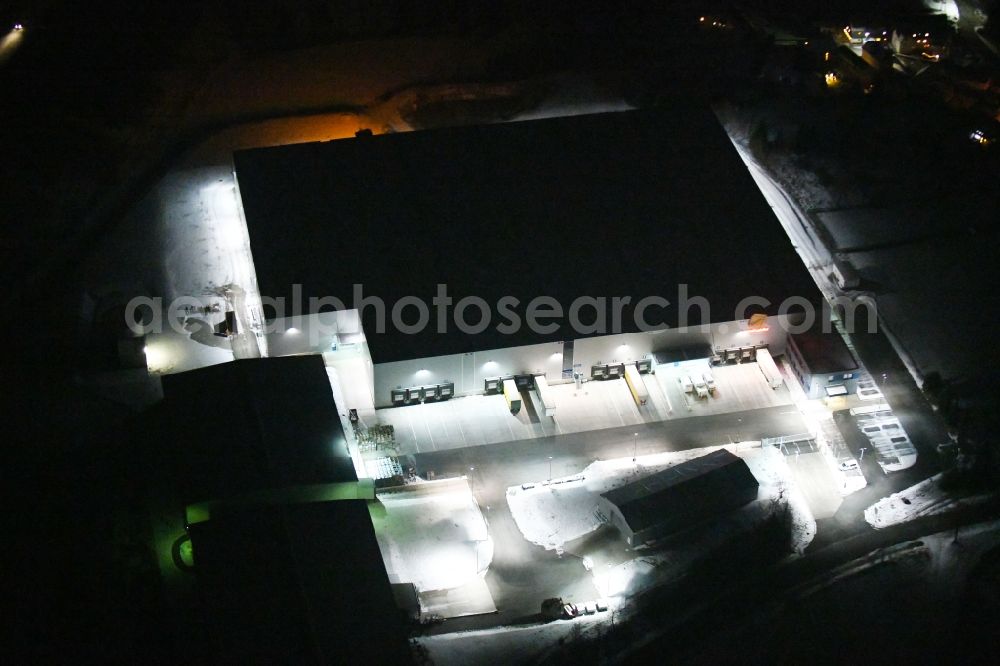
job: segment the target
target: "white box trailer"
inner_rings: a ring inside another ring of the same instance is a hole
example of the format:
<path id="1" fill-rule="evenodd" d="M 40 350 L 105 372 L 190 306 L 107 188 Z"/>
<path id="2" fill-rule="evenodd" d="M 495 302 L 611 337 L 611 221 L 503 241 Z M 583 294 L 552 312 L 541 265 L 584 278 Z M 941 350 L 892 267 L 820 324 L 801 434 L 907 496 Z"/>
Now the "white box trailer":
<path id="1" fill-rule="evenodd" d="M 769 352 L 766 348 L 757 349 L 756 358 L 758 366 L 767 381 L 769 386 L 773 389 L 779 388 L 783 383 L 783 378 L 778 368 Z"/>
<path id="2" fill-rule="evenodd" d="M 513 379 L 505 379 L 503 382 L 503 393 L 511 413 L 516 414 L 521 410 L 521 398 L 520 393 Z"/>
<path id="3" fill-rule="evenodd" d="M 545 375 L 536 375 L 534 378 L 535 387 L 544 415 L 550 417 L 555 415 L 555 403 L 553 393 L 549 387 L 546 380 Z"/>
<path id="4" fill-rule="evenodd" d="M 711 373 L 706 371 L 701 375 L 708 389 L 709 393 L 714 395 L 716 390 L 716 386 L 714 377 Z"/>
<path id="5" fill-rule="evenodd" d="M 645 405 L 648 399 L 648 392 L 645 386 L 644 381 L 635 364 L 630 363 L 625 366 L 625 379 L 633 398 L 637 405 L 641 406 Z"/>

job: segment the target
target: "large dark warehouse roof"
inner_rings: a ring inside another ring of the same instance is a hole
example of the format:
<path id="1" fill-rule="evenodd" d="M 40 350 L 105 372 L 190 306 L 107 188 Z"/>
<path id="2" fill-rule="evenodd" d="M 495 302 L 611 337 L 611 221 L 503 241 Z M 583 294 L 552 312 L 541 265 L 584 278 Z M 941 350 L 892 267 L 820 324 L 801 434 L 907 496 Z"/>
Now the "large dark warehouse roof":
<path id="1" fill-rule="evenodd" d="M 775 314 L 779 302 L 792 294 L 819 302 L 816 287 L 716 118 L 705 105 L 681 101 L 655 109 L 384 135 L 236 152 L 235 163 L 261 294 L 292 299 L 292 284 L 301 283 L 303 298 L 335 296 L 351 307 L 353 283 L 363 283 L 365 294 L 380 296 L 390 305 L 405 295 L 419 295 L 430 305 L 437 283 L 446 283 L 451 297 L 478 295 L 494 306 L 493 325 L 473 338 L 454 331 L 435 335 L 432 325 L 421 335 L 372 334 L 370 311 L 365 313 L 365 330 L 376 363 L 577 337 L 566 327 L 544 337 L 523 328 L 518 334 L 500 335 L 495 304 L 505 294 L 519 298 L 522 317 L 526 303 L 540 294 L 555 297 L 566 309 L 576 296 L 630 296 L 633 304 L 644 296 L 657 295 L 676 303 L 679 283 L 710 301 L 712 321 L 731 321 L 738 302 L 748 295 L 764 296 L 773 303 L 767 311 Z M 649 322 L 677 326 L 678 310 L 650 308 Z M 625 330 L 635 330 L 630 308 L 625 308 Z"/>

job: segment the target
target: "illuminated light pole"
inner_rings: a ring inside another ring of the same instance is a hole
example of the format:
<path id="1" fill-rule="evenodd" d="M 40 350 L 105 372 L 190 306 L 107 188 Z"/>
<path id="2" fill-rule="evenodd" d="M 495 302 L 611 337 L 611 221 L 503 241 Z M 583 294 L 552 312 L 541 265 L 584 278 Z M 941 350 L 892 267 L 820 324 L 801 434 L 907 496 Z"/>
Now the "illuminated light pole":
<path id="1" fill-rule="evenodd" d="M 474 499 L 474 478 L 473 473 L 475 468 L 471 466 L 470 465 L 469 472 L 469 476 L 471 492 Z"/>
<path id="2" fill-rule="evenodd" d="M 637 442 L 638 434 L 636 431 L 633 435 L 633 463 L 636 463 L 637 455 Z"/>

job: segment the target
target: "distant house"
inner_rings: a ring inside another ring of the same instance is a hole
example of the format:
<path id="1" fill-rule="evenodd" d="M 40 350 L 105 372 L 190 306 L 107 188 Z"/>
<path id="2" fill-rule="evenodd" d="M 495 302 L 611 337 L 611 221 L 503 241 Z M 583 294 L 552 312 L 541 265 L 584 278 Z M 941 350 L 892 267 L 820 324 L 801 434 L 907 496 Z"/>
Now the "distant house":
<path id="1" fill-rule="evenodd" d="M 629 545 L 634 546 L 693 527 L 738 508 L 757 498 L 759 484 L 744 461 L 724 448 L 653 474 L 601 495 L 601 504 L 611 523 L 619 530 Z"/>
<path id="2" fill-rule="evenodd" d="M 792 369 L 802 385 L 807 396 L 812 399 L 845 395 L 856 391 L 860 372 L 858 365 L 843 339 L 837 332 L 823 332 L 819 330 L 813 330 L 802 333 L 790 335 L 786 352 L 786 356 Z"/>

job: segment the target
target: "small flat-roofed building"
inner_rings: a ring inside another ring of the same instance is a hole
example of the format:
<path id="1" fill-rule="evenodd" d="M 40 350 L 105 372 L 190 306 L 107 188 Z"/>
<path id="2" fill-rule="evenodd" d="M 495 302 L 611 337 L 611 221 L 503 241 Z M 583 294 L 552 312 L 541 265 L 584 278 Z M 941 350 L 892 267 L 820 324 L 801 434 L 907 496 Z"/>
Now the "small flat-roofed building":
<path id="1" fill-rule="evenodd" d="M 613 526 L 617 527 L 630 546 L 636 546 L 656 538 L 670 535 L 694 527 L 711 519 L 738 508 L 755 499 L 758 493 L 758 482 L 744 461 L 724 448 L 711 453 L 650 475 L 601 495 L 603 505 Z"/>
<path id="2" fill-rule="evenodd" d="M 825 332 L 815 329 L 802 333 L 789 335 L 786 350 L 786 356 L 793 371 L 802 385 L 807 397 L 812 399 L 847 395 L 856 391 L 858 380 L 861 374 L 857 363 L 840 334 L 835 331 Z"/>

